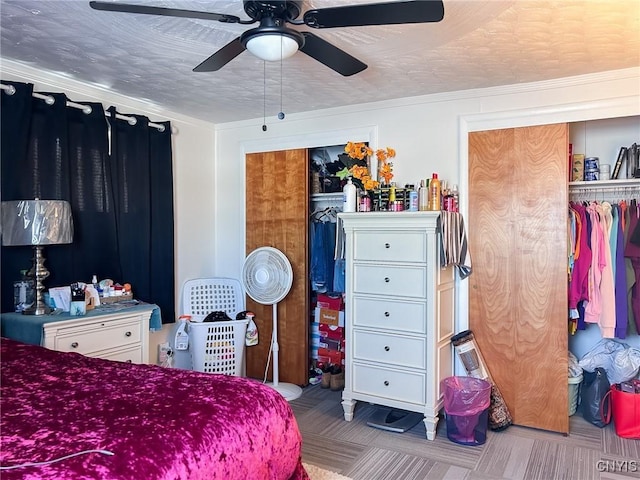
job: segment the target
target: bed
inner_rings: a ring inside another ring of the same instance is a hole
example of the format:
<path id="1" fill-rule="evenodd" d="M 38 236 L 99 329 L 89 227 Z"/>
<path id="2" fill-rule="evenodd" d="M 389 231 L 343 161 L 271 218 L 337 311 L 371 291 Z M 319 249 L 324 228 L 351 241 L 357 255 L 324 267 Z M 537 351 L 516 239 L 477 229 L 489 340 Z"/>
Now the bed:
<path id="1" fill-rule="evenodd" d="M 2 338 L 0 356 L 0 475 L 3 480 L 58 479 L 158 480 L 165 479 L 235 479 L 304 480 L 309 479 L 301 463 L 301 437 L 294 415 L 287 401 L 274 390 L 257 381 L 245 378 L 110 361 L 55 351 Z M 41 465 L 7 469 L 12 466 L 28 463 L 46 462 L 68 456 L 69 458 Z"/>

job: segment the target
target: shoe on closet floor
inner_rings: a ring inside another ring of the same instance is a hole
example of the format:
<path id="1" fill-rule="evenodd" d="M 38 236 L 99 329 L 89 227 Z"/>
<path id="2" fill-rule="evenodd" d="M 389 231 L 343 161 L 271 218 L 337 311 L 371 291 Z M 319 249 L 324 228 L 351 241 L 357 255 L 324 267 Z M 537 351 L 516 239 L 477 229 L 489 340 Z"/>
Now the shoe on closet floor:
<path id="1" fill-rule="evenodd" d="M 330 381 L 330 387 L 332 391 L 338 391 L 344 389 L 345 384 L 345 380 L 344 371 L 341 367 L 337 366 L 333 366 Z"/>
<path id="2" fill-rule="evenodd" d="M 325 389 L 330 388 L 332 375 L 331 370 L 328 368 L 322 370 L 321 384 L 321 388 Z"/>

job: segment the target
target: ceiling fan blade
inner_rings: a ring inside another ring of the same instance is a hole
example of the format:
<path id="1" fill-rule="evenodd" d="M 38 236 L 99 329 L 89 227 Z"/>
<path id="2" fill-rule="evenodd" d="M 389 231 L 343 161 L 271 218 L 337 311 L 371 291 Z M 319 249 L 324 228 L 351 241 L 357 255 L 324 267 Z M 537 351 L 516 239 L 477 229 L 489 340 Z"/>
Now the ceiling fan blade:
<path id="1" fill-rule="evenodd" d="M 363 63 L 354 57 L 323 39 L 309 32 L 301 32 L 305 39 L 304 44 L 300 51 L 311 57 L 344 76 L 350 76 L 366 69 L 367 65 Z"/>
<path id="2" fill-rule="evenodd" d="M 204 72 L 217 71 L 240 54 L 245 51 L 245 47 L 241 44 L 240 37 L 238 37 L 220 49 L 193 69 L 194 72 Z"/>
<path id="3" fill-rule="evenodd" d="M 100 1 L 89 1 L 90 7 L 96 10 L 131 13 L 180 17 L 220 21 L 224 23 L 240 23 L 240 18 L 236 16 L 223 14 L 168 8 L 151 6 L 104 2 Z"/>
<path id="4" fill-rule="evenodd" d="M 314 28 L 327 28 L 414 23 L 438 22 L 444 18 L 444 6 L 442 0 L 420 0 L 416 1 L 405 1 L 332 7 L 306 11 L 303 18 L 305 24 Z"/>

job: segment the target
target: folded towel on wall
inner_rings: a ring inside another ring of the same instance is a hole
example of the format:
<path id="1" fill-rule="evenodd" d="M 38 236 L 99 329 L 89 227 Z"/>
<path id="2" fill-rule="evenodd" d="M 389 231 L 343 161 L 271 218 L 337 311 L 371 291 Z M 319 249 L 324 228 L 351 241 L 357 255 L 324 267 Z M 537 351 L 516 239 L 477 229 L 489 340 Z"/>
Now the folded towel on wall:
<path id="1" fill-rule="evenodd" d="M 455 265 L 461 279 L 465 279 L 472 273 L 471 258 L 468 247 L 463 217 L 459 212 L 442 211 L 438 223 L 440 234 L 440 259 L 441 267 L 446 267 L 450 265 Z"/>
<path id="2" fill-rule="evenodd" d="M 159 307 L 155 307 L 152 311 L 149 322 L 149 330 L 152 331 L 160 331 L 162 328 L 162 322 L 160 309 Z"/>

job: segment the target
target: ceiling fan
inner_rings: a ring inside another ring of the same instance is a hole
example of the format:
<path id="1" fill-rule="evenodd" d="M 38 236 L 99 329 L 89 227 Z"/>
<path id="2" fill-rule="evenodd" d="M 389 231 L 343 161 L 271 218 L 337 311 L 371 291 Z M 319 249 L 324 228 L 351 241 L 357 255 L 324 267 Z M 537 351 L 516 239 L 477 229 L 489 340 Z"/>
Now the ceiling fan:
<path id="1" fill-rule="evenodd" d="M 299 50 L 344 76 L 349 76 L 365 70 L 368 66 L 346 52 L 312 33 L 288 28 L 285 24 L 302 25 L 318 29 L 327 28 L 414 23 L 439 22 L 444 18 L 444 6 L 442 0 L 398 1 L 379 3 L 350 5 L 307 10 L 299 20 L 303 1 L 283 0 L 243 0 L 244 10 L 250 19 L 245 20 L 233 15 L 143 5 L 90 1 L 91 8 L 106 11 L 193 18 L 218 21 L 224 23 L 252 24 L 259 21 L 259 26 L 246 31 L 216 52 L 192 70 L 196 72 L 217 71 L 245 50 L 266 61 L 278 61 L 291 56 Z"/>

